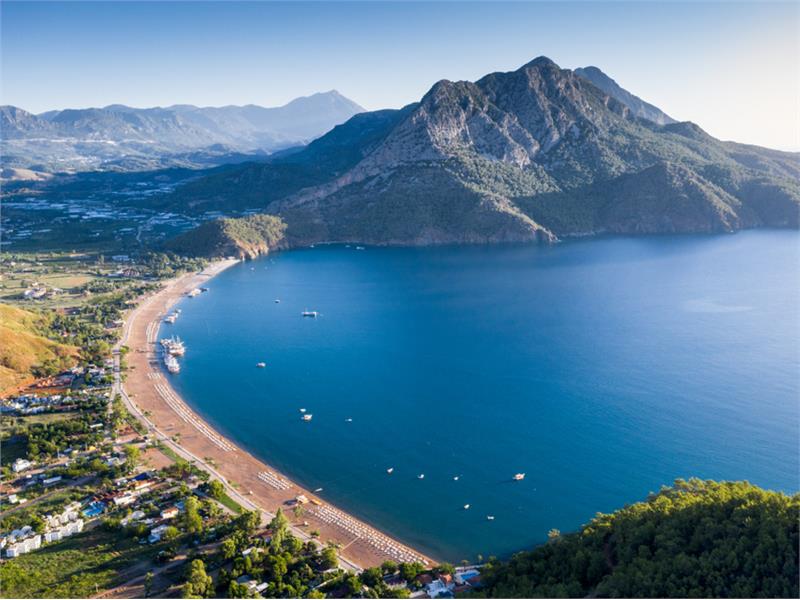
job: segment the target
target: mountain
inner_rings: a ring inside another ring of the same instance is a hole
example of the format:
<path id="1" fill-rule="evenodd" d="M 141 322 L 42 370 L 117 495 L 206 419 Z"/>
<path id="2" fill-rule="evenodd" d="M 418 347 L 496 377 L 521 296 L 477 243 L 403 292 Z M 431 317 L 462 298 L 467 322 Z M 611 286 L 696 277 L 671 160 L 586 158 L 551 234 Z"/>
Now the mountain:
<path id="1" fill-rule="evenodd" d="M 264 164 L 244 165 L 205 177 L 180 188 L 166 201 L 171 208 L 194 211 L 255 209 L 281 216 L 289 226 L 286 233 L 289 245 L 329 240 L 392 244 L 464 243 L 537 240 L 552 241 L 565 236 L 603 233 L 651 233 L 728 231 L 757 226 L 797 227 L 800 202 L 800 155 L 717 140 L 692 123 L 659 123 L 666 115 L 647 111 L 656 121 L 644 117 L 630 94 L 618 99 L 578 73 L 561 68 L 547 57 L 539 57 L 515 71 L 490 74 L 475 82 L 438 81 L 420 101 L 400 109 L 358 114 L 301 150 L 279 154 Z"/>
<path id="2" fill-rule="evenodd" d="M 256 156 L 308 142 L 365 109 L 335 91 L 295 99 L 282 107 L 268 108 L 254 105 L 215 107 L 199 107 L 188 105 L 140 109 L 113 104 L 104 108 L 68 109 L 35 115 L 14 106 L 0 106 L 0 127 L 3 142 L 4 166 L 45 171 L 104 169 L 128 170 L 176 166 L 219 164 L 226 161 L 216 159 L 221 156 L 246 153 Z M 196 151 L 206 156 L 207 160 L 189 156 Z"/>
<path id="3" fill-rule="evenodd" d="M 635 116 L 650 120 L 660 125 L 677 122 L 658 108 L 644 101 L 621 87 L 611 78 L 594 65 L 583 68 L 575 69 L 576 74 L 586 79 L 610 96 L 623 103 L 632 111 Z"/>

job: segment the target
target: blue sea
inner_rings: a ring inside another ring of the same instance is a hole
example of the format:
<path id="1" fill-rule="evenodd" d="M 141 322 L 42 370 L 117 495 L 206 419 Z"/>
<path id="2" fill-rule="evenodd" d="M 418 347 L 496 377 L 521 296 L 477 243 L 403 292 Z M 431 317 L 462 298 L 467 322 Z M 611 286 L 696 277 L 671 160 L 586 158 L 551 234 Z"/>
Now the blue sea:
<path id="1" fill-rule="evenodd" d="M 181 302 L 182 318 L 160 332 L 181 335 L 189 349 L 173 384 L 191 406 L 237 443 L 335 504 L 438 558 L 453 561 L 508 554 L 544 541 L 549 530 L 573 531 L 596 515 L 642 499 L 677 478 L 747 480 L 770 489 L 800 491 L 800 284 L 800 233 L 789 231 L 753 231 L 733 235 L 594 239 L 542 247 L 526 245 L 416 248 L 322 246 L 276 254 L 232 267 L 209 283 L 210 292 Z M 304 309 L 320 311 L 317 319 L 301 317 Z M 300 420 L 301 408 L 314 415 L 311 423 Z M 517 472 L 526 474 L 524 481 L 511 481 Z"/>

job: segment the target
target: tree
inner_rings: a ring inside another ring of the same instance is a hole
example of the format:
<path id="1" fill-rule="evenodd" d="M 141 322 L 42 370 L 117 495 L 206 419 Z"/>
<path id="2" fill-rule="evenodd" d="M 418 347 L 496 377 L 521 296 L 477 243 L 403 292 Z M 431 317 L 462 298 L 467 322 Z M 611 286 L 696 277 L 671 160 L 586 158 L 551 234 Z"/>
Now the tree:
<path id="1" fill-rule="evenodd" d="M 280 549 L 287 532 L 288 524 L 288 520 L 279 507 L 274 517 L 270 522 L 269 527 L 272 532 L 272 537 L 270 543 L 270 545 L 273 550 Z"/>
<path id="2" fill-rule="evenodd" d="M 234 540 L 230 538 L 226 538 L 221 545 L 221 552 L 224 559 L 229 559 L 233 558 L 236 554 L 237 549 Z"/>
<path id="3" fill-rule="evenodd" d="M 139 459 L 140 455 L 140 448 L 132 444 L 129 444 L 124 447 L 124 451 L 126 456 L 126 467 L 131 470 L 137 463 Z"/>
<path id="4" fill-rule="evenodd" d="M 207 492 L 209 496 L 217 500 L 220 500 L 224 497 L 225 493 L 224 485 L 220 481 L 216 480 L 210 480 L 207 484 Z"/>
<path id="5" fill-rule="evenodd" d="M 162 536 L 164 540 L 168 541 L 174 539 L 179 535 L 179 531 L 176 527 L 172 526 L 168 526 L 165 530 Z"/>
<path id="6" fill-rule="evenodd" d="M 255 511 L 244 511 L 236 520 L 236 528 L 248 535 L 250 535 L 254 533 L 260 524 L 261 520 L 260 514 Z"/>
<path id="7" fill-rule="evenodd" d="M 199 534 L 203 528 L 203 522 L 198 510 L 199 508 L 199 502 L 196 497 L 190 496 L 185 501 L 183 519 L 184 526 L 187 532 L 195 534 Z"/>
<path id="8" fill-rule="evenodd" d="M 397 563 L 391 560 L 385 560 L 381 565 L 381 569 L 384 574 L 389 575 L 393 574 L 397 571 L 398 567 Z"/>
<path id="9" fill-rule="evenodd" d="M 320 554 L 320 568 L 324 570 L 333 569 L 338 567 L 338 556 L 335 548 L 329 546 L 324 548 Z"/>
<path id="10" fill-rule="evenodd" d="M 371 567 L 362 571 L 360 578 L 363 583 L 369 587 L 377 587 L 382 581 L 382 573 L 380 568 L 376 567 Z"/>
<path id="11" fill-rule="evenodd" d="M 204 562 L 200 559 L 194 559 L 190 564 L 187 576 L 187 580 L 183 587 L 182 594 L 183 598 L 205 598 L 210 596 L 213 591 L 213 580 L 206 572 Z"/>
<path id="12" fill-rule="evenodd" d="M 401 563 L 399 566 L 400 571 L 400 575 L 402 579 L 408 582 L 413 581 L 420 573 L 424 571 L 424 565 L 418 562 L 413 562 L 409 563 Z"/>
<path id="13" fill-rule="evenodd" d="M 346 597 L 354 598 L 359 596 L 362 588 L 361 582 L 357 576 L 351 573 L 346 575 L 343 582 L 346 594 Z"/>
<path id="14" fill-rule="evenodd" d="M 150 596 L 152 590 L 154 579 L 154 574 L 151 572 L 147 572 L 144 578 L 144 594 L 146 598 Z"/>

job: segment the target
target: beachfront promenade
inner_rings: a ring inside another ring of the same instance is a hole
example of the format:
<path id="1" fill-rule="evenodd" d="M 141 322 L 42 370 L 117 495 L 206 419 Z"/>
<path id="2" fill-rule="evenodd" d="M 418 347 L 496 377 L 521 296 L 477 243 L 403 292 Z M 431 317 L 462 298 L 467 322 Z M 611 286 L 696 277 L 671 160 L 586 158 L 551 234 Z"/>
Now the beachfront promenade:
<path id="1" fill-rule="evenodd" d="M 310 531 L 319 531 L 321 542 L 333 541 L 340 546 L 341 559 L 345 567 L 355 569 L 378 565 L 385 560 L 404 562 L 418 561 L 424 564 L 435 564 L 433 560 L 395 540 L 371 526 L 330 505 L 238 447 L 216 431 L 192 410 L 173 389 L 159 366 L 157 336 L 160 323 L 169 310 L 183 295 L 237 261 L 218 261 L 201 273 L 185 275 L 169 282 L 162 290 L 144 299 L 126 318 L 120 345 L 127 345 L 130 349 L 127 358 L 130 367 L 124 387 L 120 381 L 114 388 L 131 412 L 149 428 L 150 433 L 181 456 L 207 471 L 225 485 L 228 494 L 245 508 L 261 512 L 265 519 L 271 519 L 277 509 L 283 507 L 290 520 L 293 513 L 285 509 L 296 501 L 297 496 L 303 495 L 312 500 L 293 527 L 295 535 L 304 540 L 311 540 Z"/>

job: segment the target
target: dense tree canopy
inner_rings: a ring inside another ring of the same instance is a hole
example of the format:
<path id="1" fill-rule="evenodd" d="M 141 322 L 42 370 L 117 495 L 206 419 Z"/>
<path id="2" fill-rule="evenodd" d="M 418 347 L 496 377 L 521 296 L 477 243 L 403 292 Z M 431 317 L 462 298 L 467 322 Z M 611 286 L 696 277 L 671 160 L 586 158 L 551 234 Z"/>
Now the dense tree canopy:
<path id="1" fill-rule="evenodd" d="M 552 537 L 548 543 L 532 551 L 519 553 L 506 563 L 492 561 L 484 571 L 484 587 L 481 594 L 487 597 L 776 597 L 798 597 L 798 518 L 800 514 L 800 493 L 793 496 L 763 490 L 746 482 L 713 482 L 694 479 L 689 481 L 677 480 L 673 487 L 665 488 L 645 501 L 628 506 L 611 514 L 599 514 L 577 533 Z"/>

